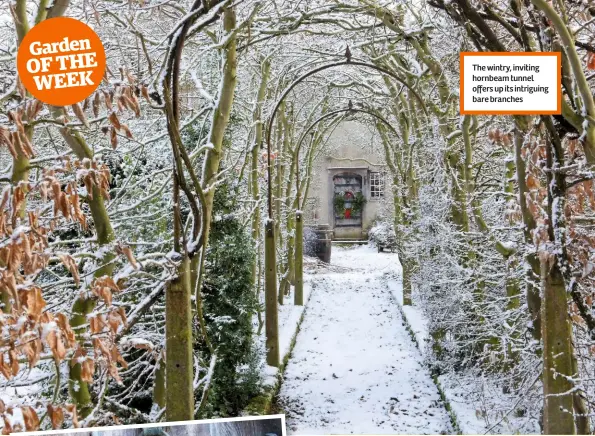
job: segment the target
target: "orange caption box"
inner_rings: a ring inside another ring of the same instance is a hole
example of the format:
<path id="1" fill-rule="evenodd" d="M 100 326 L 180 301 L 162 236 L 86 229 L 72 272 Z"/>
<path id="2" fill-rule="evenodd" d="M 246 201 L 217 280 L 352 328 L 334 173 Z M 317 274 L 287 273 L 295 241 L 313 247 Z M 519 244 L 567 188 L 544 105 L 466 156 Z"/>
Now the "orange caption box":
<path id="1" fill-rule="evenodd" d="M 561 75 L 562 71 L 561 62 L 561 52 L 460 52 L 460 114 L 463 115 L 559 115 L 562 111 L 562 98 Z M 475 56 L 509 56 L 513 57 L 526 56 L 547 56 L 551 57 L 555 56 L 557 59 L 557 65 L 556 69 L 557 75 L 556 83 L 558 84 L 557 101 L 556 111 L 545 111 L 537 109 L 533 110 L 503 111 L 469 111 L 464 109 L 464 68 L 465 58 Z"/>

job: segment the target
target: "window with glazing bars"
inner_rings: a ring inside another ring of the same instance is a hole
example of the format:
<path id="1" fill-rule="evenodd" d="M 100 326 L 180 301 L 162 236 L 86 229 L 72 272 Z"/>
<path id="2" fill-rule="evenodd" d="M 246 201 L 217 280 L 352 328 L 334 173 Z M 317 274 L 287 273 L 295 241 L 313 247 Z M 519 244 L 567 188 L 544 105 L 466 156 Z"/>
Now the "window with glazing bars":
<path id="1" fill-rule="evenodd" d="M 370 175 L 370 198 L 375 199 L 383 198 L 384 194 L 385 180 L 384 173 L 378 172 L 371 172 Z"/>

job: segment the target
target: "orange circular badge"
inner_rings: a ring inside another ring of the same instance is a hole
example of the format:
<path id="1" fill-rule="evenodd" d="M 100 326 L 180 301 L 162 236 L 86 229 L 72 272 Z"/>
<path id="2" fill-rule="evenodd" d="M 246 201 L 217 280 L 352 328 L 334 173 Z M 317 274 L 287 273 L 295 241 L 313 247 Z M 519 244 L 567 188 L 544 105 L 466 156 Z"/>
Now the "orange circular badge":
<path id="1" fill-rule="evenodd" d="M 56 106 L 66 106 L 81 102 L 94 92 L 103 78 L 106 66 L 105 52 L 100 38 L 89 26 L 76 19 L 64 17 L 46 19 L 31 29 L 21 42 L 17 56 L 17 67 L 20 80 L 26 89 L 37 99 L 45 103 Z"/>

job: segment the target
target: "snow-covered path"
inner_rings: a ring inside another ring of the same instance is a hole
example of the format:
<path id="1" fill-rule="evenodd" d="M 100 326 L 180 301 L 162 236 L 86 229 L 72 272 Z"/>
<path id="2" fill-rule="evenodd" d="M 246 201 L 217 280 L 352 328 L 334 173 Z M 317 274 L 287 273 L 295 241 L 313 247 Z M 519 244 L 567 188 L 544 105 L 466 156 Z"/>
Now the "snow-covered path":
<path id="1" fill-rule="evenodd" d="M 421 363 L 421 355 L 408 334 L 395 301 L 386 285 L 386 281 L 401 273 L 396 254 L 377 253 L 374 248 L 365 246 L 350 249 L 333 247 L 331 264 L 349 268 L 344 272 L 325 273 L 311 276 L 313 290 L 295 346 L 286 368 L 278 400 L 280 406 L 286 414 L 288 434 L 406 433 L 410 434 L 451 433 L 449 418 L 428 371 Z"/>

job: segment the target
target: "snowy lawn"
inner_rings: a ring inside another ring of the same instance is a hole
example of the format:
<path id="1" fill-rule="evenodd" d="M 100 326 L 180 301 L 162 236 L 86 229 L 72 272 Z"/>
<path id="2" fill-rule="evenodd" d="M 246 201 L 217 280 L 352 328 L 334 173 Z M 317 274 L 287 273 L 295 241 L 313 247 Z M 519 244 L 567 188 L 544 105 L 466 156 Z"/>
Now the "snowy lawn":
<path id="1" fill-rule="evenodd" d="M 397 254 L 379 253 L 372 247 L 341 248 L 333 246 L 331 265 L 345 268 L 344 272 L 326 272 L 308 275 L 312 286 L 312 294 L 291 356 L 286 368 L 279 396 L 279 405 L 286 414 L 288 434 L 358 433 L 362 434 L 383 433 L 431 434 L 452 432 L 450 420 L 428 371 L 422 364 L 422 356 L 409 335 L 394 299 L 386 284 L 387 274 L 393 275 L 401 274 Z"/>

